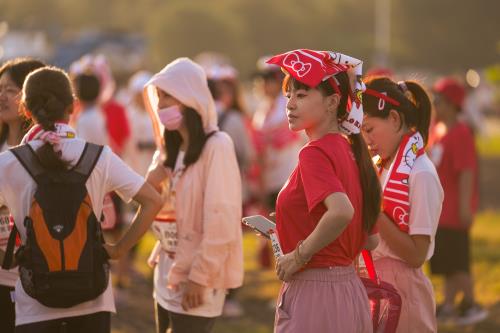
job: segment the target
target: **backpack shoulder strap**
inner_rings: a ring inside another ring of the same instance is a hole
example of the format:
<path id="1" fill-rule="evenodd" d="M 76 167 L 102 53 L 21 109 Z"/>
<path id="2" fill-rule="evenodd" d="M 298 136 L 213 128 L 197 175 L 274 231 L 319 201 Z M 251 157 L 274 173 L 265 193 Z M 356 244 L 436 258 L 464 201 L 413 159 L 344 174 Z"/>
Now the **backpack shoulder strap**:
<path id="1" fill-rule="evenodd" d="M 10 150 L 18 160 L 26 171 L 28 172 L 33 179 L 37 182 L 38 177 L 46 171 L 41 164 L 35 152 L 32 147 L 28 144 L 24 144 L 10 149 Z"/>
<path id="2" fill-rule="evenodd" d="M 80 158 L 76 165 L 73 169 L 73 171 L 78 173 L 84 176 L 85 180 L 87 180 L 93 170 L 99 159 L 104 147 L 101 145 L 92 144 L 87 142 L 85 145 L 84 149 Z"/>

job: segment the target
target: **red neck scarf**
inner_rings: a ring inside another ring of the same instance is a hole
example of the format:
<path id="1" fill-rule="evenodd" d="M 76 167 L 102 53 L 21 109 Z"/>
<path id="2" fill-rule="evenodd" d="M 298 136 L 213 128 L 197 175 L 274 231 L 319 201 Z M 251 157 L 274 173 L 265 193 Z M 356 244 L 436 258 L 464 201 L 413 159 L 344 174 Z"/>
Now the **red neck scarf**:
<path id="1" fill-rule="evenodd" d="M 409 176 L 417 158 L 424 153 L 424 142 L 420 133 L 416 132 L 404 136 L 399 146 L 397 154 L 389 169 L 387 177 L 383 185 L 383 211 L 398 227 L 402 231 L 408 233 L 409 229 L 409 216 L 410 212 L 409 191 Z M 383 161 L 380 166 L 379 173 L 383 171 Z"/>

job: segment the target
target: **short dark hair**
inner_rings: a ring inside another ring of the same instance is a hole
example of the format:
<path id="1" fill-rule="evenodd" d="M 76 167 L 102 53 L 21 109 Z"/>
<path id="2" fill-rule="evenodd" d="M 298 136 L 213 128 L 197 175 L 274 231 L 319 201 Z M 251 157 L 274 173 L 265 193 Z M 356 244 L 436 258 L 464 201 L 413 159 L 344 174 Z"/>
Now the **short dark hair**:
<path id="1" fill-rule="evenodd" d="M 75 77 L 74 81 L 76 93 L 77 97 L 83 102 L 88 103 L 92 103 L 96 102 L 99 96 L 100 92 L 100 84 L 99 80 L 96 75 L 90 74 L 80 74 Z"/>

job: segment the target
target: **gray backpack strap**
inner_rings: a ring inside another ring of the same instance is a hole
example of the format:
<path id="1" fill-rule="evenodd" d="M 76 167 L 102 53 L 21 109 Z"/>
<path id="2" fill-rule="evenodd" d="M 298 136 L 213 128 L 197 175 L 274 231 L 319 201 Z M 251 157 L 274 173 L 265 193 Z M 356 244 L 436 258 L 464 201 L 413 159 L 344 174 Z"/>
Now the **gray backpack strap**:
<path id="1" fill-rule="evenodd" d="M 18 160 L 26 171 L 28 172 L 33 179 L 37 182 L 38 177 L 46 171 L 41 164 L 35 152 L 32 147 L 28 144 L 24 144 L 10 149 L 10 150 Z"/>
<path id="2" fill-rule="evenodd" d="M 104 147 L 103 146 L 86 142 L 84 149 L 80 158 L 73 170 L 74 171 L 84 176 L 85 180 L 89 177 L 98 161 Z"/>

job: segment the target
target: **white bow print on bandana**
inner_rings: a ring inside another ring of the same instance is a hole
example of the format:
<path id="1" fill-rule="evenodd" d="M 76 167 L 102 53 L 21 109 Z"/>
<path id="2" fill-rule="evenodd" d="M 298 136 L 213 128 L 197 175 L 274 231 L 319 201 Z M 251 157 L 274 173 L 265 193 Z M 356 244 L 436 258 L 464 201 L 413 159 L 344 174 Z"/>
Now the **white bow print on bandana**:
<path id="1" fill-rule="evenodd" d="M 294 53 L 289 53 L 285 58 L 283 62 L 284 65 L 289 69 L 295 72 L 296 72 L 299 77 L 302 77 L 308 74 L 312 67 L 311 63 L 306 63 L 301 61 L 298 56 Z"/>

